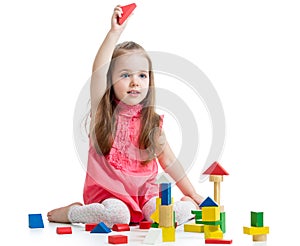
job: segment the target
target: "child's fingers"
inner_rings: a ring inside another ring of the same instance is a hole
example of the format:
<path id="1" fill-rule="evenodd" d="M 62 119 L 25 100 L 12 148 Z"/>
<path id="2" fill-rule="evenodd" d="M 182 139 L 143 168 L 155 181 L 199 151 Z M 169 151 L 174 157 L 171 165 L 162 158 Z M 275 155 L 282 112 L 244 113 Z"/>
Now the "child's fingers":
<path id="1" fill-rule="evenodd" d="M 114 10 L 114 14 L 120 18 L 121 17 L 123 13 L 122 9 L 120 5 L 119 5 L 115 7 Z"/>

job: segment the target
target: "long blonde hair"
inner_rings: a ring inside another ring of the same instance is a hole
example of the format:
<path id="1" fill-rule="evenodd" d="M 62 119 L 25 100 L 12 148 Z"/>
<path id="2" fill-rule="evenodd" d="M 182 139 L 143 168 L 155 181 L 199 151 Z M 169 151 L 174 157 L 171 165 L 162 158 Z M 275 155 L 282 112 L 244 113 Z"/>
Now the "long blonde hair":
<path id="1" fill-rule="evenodd" d="M 141 127 L 139 137 L 139 149 L 143 150 L 147 149 L 149 154 L 147 160 L 143 163 L 147 163 L 155 157 L 155 153 L 158 146 L 154 140 L 156 134 L 153 134 L 153 130 L 159 129 L 160 121 L 160 116 L 155 111 L 154 104 L 155 106 L 155 96 L 154 79 L 151 59 L 142 46 L 132 41 L 128 41 L 117 45 L 113 53 L 112 58 L 107 75 L 107 89 L 98 106 L 95 116 L 95 123 L 93 128 L 94 142 L 98 153 L 105 156 L 109 153 L 112 146 L 116 127 L 114 112 L 117 105 L 115 93 L 112 84 L 112 72 L 116 58 L 122 55 L 132 52 L 138 52 L 144 56 L 148 60 L 149 66 L 149 88 L 146 96 L 140 104 L 143 106 L 141 114 Z"/>

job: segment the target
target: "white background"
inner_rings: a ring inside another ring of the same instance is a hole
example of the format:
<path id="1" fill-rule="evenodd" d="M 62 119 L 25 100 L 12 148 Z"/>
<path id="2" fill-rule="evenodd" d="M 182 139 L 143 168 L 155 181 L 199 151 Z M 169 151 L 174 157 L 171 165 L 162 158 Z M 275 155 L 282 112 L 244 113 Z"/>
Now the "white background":
<path id="1" fill-rule="evenodd" d="M 242 234 L 242 226 L 250 224 L 250 210 L 265 211 L 265 224 L 271 227 L 267 245 L 292 245 L 299 227 L 298 194 L 298 177 L 300 125 L 299 109 L 300 55 L 300 42 L 299 27 L 300 19 L 298 2 L 289 0 L 273 1 L 259 0 L 195 1 L 156 1 L 136 1 L 138 6 L 120 41 L 133 40 L 143 45 L 147 50 L 169 52 L 184 57 L 200 68 L 210 78 L 222 101 L 226 118 L 226 141 L 220 163 L 230 174 L 222 184 L 221 199 L 227 213 L 227 231 L 236 240 L 251 242 L 250 237 Z M 22 241 L 22 235 L 28 233 L 27 220 L 28 213 L 41 213 L 45 215 L 51 209 L 76 201 L 82 201 L 82 192 L 85 174 L 75 151 L 73 140 L 73 114 L 77 97 L 90 75 L 94 57 L 99 46 L 110 26 L 110 19 L 114 6 L 119 3 L 123 5 L 130 3 L 126 1 L 56 1 L 15 0 L 0 2 L 0 20 L 1 34 L 0 56 L 1 70 L 0 74 L 1 152 L 1 170 L 0 174 L 1 190 L 1 233 L 11 241 Z M 211 131 L 207 115 L 202 104 L 198 113 L 203 115 L 203 122 L 199 122 L 200 131 L 204 134 L 200 141 L 203 146 L 199 155 L 199 163 L 195 164 L 189 174 L 191 180 L 198 192 L 204 196 L 212 196 L 214 184 L 197 182 L 209 148 Z M 176 151 L 182 144 L 173 135 L 168 138 Z M 167 120 L 164 126 L 174 133 L 172 122 L 168 125 Z M 181 194 L 175 189 L 174 197 L 179 198 Z"/>

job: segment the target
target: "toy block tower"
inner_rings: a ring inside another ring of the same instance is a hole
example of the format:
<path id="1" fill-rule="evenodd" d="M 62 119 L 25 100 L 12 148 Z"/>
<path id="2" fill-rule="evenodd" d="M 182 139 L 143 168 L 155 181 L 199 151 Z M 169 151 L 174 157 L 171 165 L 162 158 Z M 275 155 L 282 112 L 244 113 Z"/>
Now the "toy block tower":
<path id="1" fill-rule="evenodd" d="M 223 180 L 223 175 L 229 175 L 226 171 L 226 170 L 222 168 L 222 167 L 218 162 L 214 162 L 207 170 L 202 173 L 205 174 L 210 175 L 208 179 L 212 182 L 214 182 L 214 199 L 220 206 L 220 184 Z"/>
<path id="2" fill-rule="evenodd" d="M 243 230 L 244 234 L 252 235 L 253 237 L 253 241 L 266 241 L 267 239 L 267 235 L 269 232 L 269 227 L 265 226 L 264 225 L 263 216 L 263 212 L 255 212 L 251 211 L 251 227 L 243 227 Z"/>
<path id="3" fill-rule="evenodd" d="M 155 222 L 153 227 L 158 227 L 162 229 L 162 241 L 165 242 L 174 242 L 175 240 L 175 214 L 173 208 L 173 200 L 171 194 L 171 187 L 172 183 L 170 181 L 172 180 L 165 174 L 164 174 L 159 177 L 158 176 L 157 182 L 159 185 L 159 198 L 157 198 L 156 203 L 156 211 L 151 215 L 151 219 Z"/>
<path id="4" fill-rule="evenodd" d="M 208 197 L 200 204 L 200 208 L 202 208 L 202 220 L 197 220 L 196 223 L 203 224 L 204 226 L 204 235 L 205 239 L 209 238 L 218 239 L 222 239 L 223 237 L 223 233 L 220 226 L 222 222 L 221 223 L 220 209 L 219 205 L 209 197 Z"/>

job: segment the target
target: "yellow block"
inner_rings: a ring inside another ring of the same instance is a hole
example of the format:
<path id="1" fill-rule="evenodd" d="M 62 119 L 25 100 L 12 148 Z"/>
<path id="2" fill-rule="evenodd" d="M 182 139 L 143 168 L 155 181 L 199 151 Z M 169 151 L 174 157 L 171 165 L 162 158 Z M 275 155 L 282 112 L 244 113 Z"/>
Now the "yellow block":
<path id="1" fill-rule="evenodd" d="M 184 231 L 187 232 L 192 232 L 203 233 L 204 231 L 204 225 L 197 224 L 193 223 L 195 224 L 184 224 Z"/>
<path id="2" fill-rule="evenodd" d="M 243 230 L 244 234 L 253 235 L 257 235 L 268 234 L 269 232 L 269 227 L 243 227 Z"/>
<path id="3" fill-rule="evenodd" d="M 156 209 L 152 215 L 150 217 L 153 221 L 154 222 L 159 223 L 159 208 L 161 204 L 161 198 L 157 197 L 159 198 L 156 198 Z"/>
<path id="4" fill-rule="evenodd" d="M 202 220 L 205 221 L 219 221 L 220 219 L 220 208 L 219 206 L 217 207 L 202 207 Z"/>
<path id="5" fill-rule="evenodd" d="M 161 227 L 162 231 L 162 241 L 165 242 L 175 242 L 175 228 L 173 227 Z"/>
<path id="6" fill-rule="evenodd" d="M 160 205 L 159 210 L 159 226 L 162 227 L 170 227 L 174 226 L 174 221 L 173 204 L 169 204 L 171 205 Z"/>
<path id="7" fill-rule="evenodd" d="M 204 236 L 206 240 L 208 238 L 223 239 L 223 232 L 221 230 L 219 225 L 204 225 Z"/>

